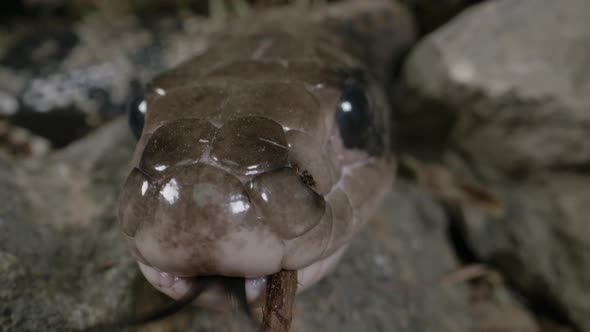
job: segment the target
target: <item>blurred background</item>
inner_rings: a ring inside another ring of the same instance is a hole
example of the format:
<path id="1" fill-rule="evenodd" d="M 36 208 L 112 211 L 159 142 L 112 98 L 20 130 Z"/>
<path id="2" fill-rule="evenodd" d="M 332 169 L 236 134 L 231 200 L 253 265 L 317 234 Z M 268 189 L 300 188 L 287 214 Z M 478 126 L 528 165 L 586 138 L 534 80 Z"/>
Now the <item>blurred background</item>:
<path id="1" fill-rule="evenodd" d="M 556 1 L 548 0 L 391 0 L 404 8 L 399 17 L 412 39 L 391 74 L 392 85 L 388 87 L 395 117 L 397 155 L 400 164 L 399 179 L 380 216 L 361 233 L 333 275 L 297 299 L 293 331 L 590 331 L 590 106 L 590 2 L 583 0 Z M 75 330 L 129 313 L 138 313 L 168 302 L 143 280 L 119 236 L 115 214 L 117 193 L 134 143 L 123 119 L 129 102 L 141 93 L 142 86 L 155 75 L 205 48 L 207 38 L 233 20 L 261 15 L 268 9 L 317 11 L 341 1 L 283 0 L 215 1 L 95 0 L 17 0 L 0 2 L 0 331 Z M 140 331 L 242 331 L 243 316 L 189 309 L 164 321 L 140 327 Z"/>

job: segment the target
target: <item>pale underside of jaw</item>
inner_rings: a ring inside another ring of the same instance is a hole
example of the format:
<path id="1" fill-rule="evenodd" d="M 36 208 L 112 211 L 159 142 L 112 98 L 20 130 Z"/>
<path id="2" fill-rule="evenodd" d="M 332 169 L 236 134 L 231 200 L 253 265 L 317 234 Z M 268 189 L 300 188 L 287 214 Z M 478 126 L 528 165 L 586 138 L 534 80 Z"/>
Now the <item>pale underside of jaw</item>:
<path id="1" fill-rule="evenodd" d="M 139 262 L 138 263 L 141 271 L 149 283 L 158 290 L 163 293 L 176 300 L 181 299 L 197 286 L 198 281 L 198 277 L 179 277 L 165 272 L 159 271 L 154 268 Z M 344 246 L 330 255 L 303 268 L 297 270 L 297 277 L 298 283 L 297 294 L 313 285 L 323 278 L 327 274 L 332 271 L 345 251 L 347 246 Z M 237 308 L 240 305 L 231 293 L 221 285 L 215 284 L 204 291 L 193 303 L 208 308 L 220 310 L 229 310 Z M 264 303 L 264 297 L 266 293 L 267 275 L 253 278 L 245 278 L 245 291 L 248 304 L 252 310 L 261 309 Z"/>

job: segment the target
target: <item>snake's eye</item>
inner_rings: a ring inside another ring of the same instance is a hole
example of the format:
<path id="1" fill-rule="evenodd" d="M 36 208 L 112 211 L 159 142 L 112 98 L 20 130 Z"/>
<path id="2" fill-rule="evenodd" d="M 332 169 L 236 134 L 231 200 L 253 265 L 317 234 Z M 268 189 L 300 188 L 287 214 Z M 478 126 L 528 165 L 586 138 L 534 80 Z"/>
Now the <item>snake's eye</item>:
<path id="1" fill-rule="evenodd" d="M 129 105 L 128 116 L 128 120 L 130 128 L 137 140 L 140 137 L 144 126 L 146 111 L 147 113 L 147 103 L 143 94 L 141 94 L 132 100 Z"/>
<path id="2" fill-rule="evenodd" d="M 367 131 L 371 125 L 371 118 L 369 101 L 362 87 L 355 85 L 348 85 L 343 88 L 336 116 L 336 120 L 345 147 L 350 148 L 364 148 L 365 144 Z"/>

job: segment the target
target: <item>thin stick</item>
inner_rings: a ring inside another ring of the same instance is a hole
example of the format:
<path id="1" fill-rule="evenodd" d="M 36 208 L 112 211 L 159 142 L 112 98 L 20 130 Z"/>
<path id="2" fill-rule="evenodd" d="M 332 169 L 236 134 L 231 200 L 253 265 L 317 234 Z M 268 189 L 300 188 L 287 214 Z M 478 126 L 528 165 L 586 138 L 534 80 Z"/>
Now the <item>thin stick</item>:
<path id="1" fill-rule="evenodd" d="M 270 276 L 267 288 L 266 302 L 263 311 L 263 319 L 262 328 L 264 332 L 289 332 L 292 319 L 292 313 L 295 296 L 297 288 L 297 271 L 292 271 L 283 270 Z"/>

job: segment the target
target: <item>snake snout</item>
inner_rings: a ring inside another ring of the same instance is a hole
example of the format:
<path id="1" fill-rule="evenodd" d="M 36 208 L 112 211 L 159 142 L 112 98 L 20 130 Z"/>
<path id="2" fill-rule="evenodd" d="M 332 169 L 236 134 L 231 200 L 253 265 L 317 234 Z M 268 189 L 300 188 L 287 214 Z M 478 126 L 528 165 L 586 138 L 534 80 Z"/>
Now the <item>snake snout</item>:
<path id="1" fill-rule="evenodd" d="M 123 191 L 120 215 L 121 225 L 125 234 L 131 238 L 138 258 L 161 271 L 183 276 L 214 274 L 249 276 L 265 275 L 273 272 L 280 267 L 283 245 L 278 236 L 269 230 L 261 219 L 249 198 L 249 194 L 238 178 L 227 172 L 213 166 L 201 164 L 193 164 L 174 168 L 173 175 L 152 182 L 142 171 L 135 169 L 131 172 Z"/>
<path id="2" fill-rule="evenodd" d="M 123 189 L 120 204 L 120 221 L 133 253 L 141 262 L 158 270 L 179 276 L 215 275 L 257 277 L 274 273 L 282 269 L 300 269 L 322 258 L 331 240 L 333 213 L 324 196 L 332 185 L 333 173 L 323 165 L 321 156 L 309 152 L 316 151 L 305 134 L 294 131 L 285 132 L 279 124 L 266 118 L 256 117 L 241 117 L 228 121 L 218 129 L 209 122 L 197 118 L 166 122 L 149 136 L 138 164 L 131 172 Z M 311 174 L 320 174 L 317 180 Z"/>
<path id="3" fill-rule="evenodd" d="M 271 274 L 285 267 L 296 268 L 304 266 L 320 255 L 327 242 L 327 231 L 331 216 L 329 209 L 322 196 L 313 191 L 291 168 L 284 168 L 255 176 L 244 184 L 235 176 L 214 166 L 203 164 L 192 164 L 174 168 L 173 175 L 154 180 L 138 168 L 132 171 L 125 185 L 121 199 L 120 219 L 122 230 L 128 238 L 132 251 L 139 260 L 159 270 L 181 276 L 188 276 L 216 274 L 230 276 L 256 277 Z M 302 258 L 303 249 L 309 254 Z"/>

